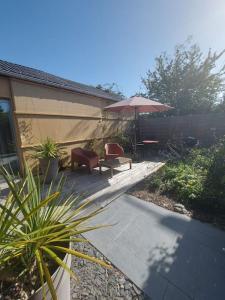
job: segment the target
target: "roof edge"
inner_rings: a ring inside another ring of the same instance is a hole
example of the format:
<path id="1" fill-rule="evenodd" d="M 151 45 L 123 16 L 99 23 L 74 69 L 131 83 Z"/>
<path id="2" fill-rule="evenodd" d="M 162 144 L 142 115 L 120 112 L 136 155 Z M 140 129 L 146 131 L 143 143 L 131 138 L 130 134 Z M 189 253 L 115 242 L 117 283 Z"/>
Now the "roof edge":
<path id="1" fill-rule="evenodd" d="M 121 101 L 119 99 L 117 100 L 114 98 L 107 95 L 108 96 L 101 96 L 97 94 L 77 89 L 77 90 L 67 87 L 63 87 L 59 85 L 53 83 L 51 84 L 45 83 L 44 81 L 26 78 L 22 78 L 19 76 L 13 75 L 7 75 L 3 73 L 0 72 L 0 76 L 9 77 L 7 78 L 21 80 L 30 82 L 36 84 L 45 85 L 43 86 L 55 88 L 72 92 L 96 97 L 109 100 L 116 102 L 117 102 Z M 121 99 L 122 101 L 122 98 Z"/>
<path id="2" fill-rule="evenodd" d="M 47 86 L 69 91 L 96 97 L 109 100 L 117 102 L 123 99 L 119 95 L 107 92 L 103 90 L 97 88 L 93 86 L 80 83 L 57 76 L 40 70 L 9 62 L 0 60 L 1 64 L 3 65 L 2 70 L 0 67 L 0 76 L 4 76 L 9 78 L 27 81 Z M 6 67 L 5 68 L 5 64 L 10 66 L 10 68 Z"/>

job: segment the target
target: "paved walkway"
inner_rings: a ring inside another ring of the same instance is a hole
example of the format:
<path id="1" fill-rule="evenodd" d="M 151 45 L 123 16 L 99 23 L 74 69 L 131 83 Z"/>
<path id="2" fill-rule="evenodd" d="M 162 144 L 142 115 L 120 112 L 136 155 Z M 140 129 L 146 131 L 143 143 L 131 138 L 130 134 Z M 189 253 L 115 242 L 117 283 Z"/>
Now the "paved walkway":
<path id="1" fill-rule="evenodd" d="M 130 278 L 135 283 L 141 288 L 154 300 L 184 300 L 188 299 L 205 300 L 219 300 L 225 299 L 225 232 L 219 230 L 211 226 L 167 210 L 150 203 L 145 202 L 126 194 L 124 194 L 107 206 L 106 210 L 93 221 L 93 223 L 104 224 L 115 224 L 112 227 L 90 232 L 85 235 L 110 261 Z"/>

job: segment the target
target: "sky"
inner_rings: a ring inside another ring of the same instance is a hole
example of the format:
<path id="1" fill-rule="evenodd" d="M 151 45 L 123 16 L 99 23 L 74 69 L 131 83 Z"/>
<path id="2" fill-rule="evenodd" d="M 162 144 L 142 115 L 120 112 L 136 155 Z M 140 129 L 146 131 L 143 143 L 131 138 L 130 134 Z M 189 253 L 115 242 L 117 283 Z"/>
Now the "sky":
<path id="1" fill-rule="evenodd" d="M 116 83 L 121 91 L 128 97 L 142 90 L 141 78 L 145 76 L 148 69 L 154 70 L 154 58 L 164 51 L 171 55 L 176 44 L 182 43 L 191 35 L 194 41 L 198 43 L 205 54 L 209 48 L 219 52 L 225 48 L 225 0 L 60 0 L 41 0 L 37 1 L 25 0 L 0 0 L 0 59 L 36 68 L 75 81 L 92 85 L 112 83 Z M 225 59 L 223 57 L 221 63 L 225 63 Z"/>

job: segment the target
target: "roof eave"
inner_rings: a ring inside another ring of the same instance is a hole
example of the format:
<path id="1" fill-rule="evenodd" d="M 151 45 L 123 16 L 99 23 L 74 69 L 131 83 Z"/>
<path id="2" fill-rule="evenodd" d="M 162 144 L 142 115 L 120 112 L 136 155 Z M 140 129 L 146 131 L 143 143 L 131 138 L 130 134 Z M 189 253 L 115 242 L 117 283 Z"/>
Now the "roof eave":
<path id="1" fill-rule="evenodd" d="M 96 93 L 89 93 L 91 92 L 81 90 L 77 88 L 78 89 L 73 89 L 69 87 L 64 86 L 64 87 L 54 83 L 47 83 L 39 79 L 36 79 L 26 78 L 26 76 L 20 76 L 16 74 L 6 74 L 6 72 L 1 72 L 0 70 L 0 76 L 4 76 L 9 78 L 22 80 L 43 85 L 50 87 L 54 87 L 60 89 L 69 91 L 74 92 L 80 93 L 81 94 L 85 94 L 90 96 L 94 96 L 100 98 L 110 100 L 116 102 L 121 101 L 118 99 L 116 99 L 107 95 L 103 96 L 102 94 L 102 96 Z"/>

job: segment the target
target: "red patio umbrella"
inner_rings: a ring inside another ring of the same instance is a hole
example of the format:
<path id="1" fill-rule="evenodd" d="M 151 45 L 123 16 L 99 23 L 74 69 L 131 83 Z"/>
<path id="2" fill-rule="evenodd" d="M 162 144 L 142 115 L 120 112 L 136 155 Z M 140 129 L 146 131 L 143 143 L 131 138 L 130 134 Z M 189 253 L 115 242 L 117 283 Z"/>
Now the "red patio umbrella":
<path id="1" fill-rule="evenodd" d="M 128 99 L 117 102 L 104 108 L 105 110 L 113 112 L 120 112 L 124 111 L 133 112 L 135 115 L 135 124 L 134 145 L 135 154 L 136 152 L 136 127 L 137 117 L 138 113 L 144 113 L 161 112 L 166 111 L 173 108 L 169 106 L 170 105 L 163 104 L 157 101 L 154 101 L 143 97 L 135 96 Z"/>

